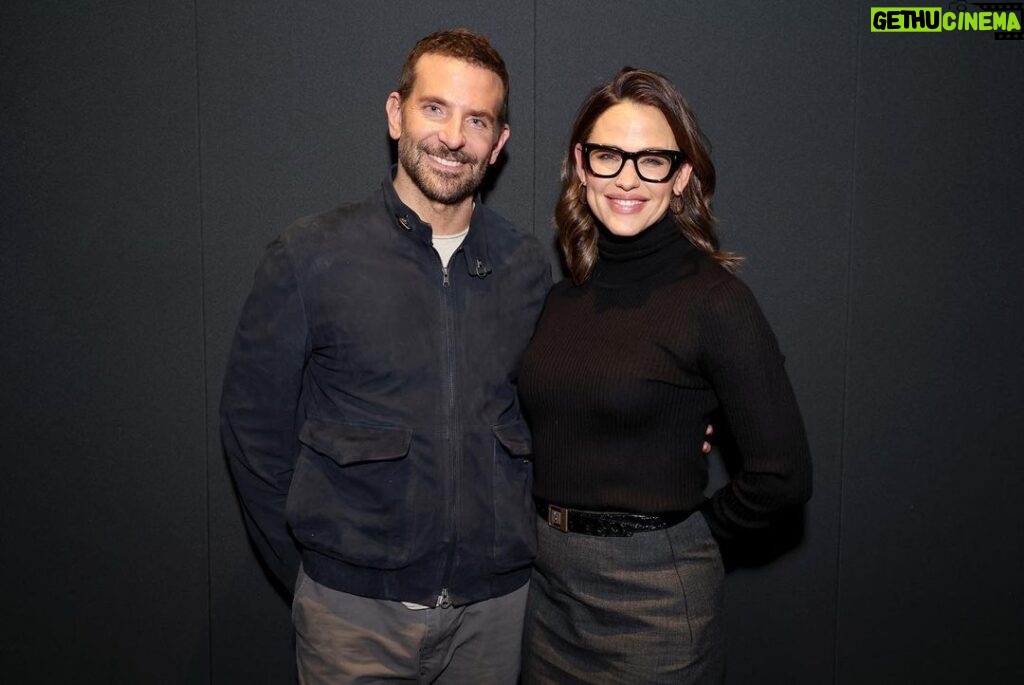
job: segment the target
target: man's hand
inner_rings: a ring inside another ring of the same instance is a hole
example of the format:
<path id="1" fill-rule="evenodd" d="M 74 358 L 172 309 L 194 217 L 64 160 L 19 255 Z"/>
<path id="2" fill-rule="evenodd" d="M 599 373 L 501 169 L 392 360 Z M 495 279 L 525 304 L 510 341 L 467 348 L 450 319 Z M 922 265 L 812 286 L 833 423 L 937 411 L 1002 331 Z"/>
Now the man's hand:
<path id="1" fill-rule="evenodd" d="M 709 439 L 704 441 L 702 447 L 702 451 L 705 455 L 710 453 L 711 449 L 711 444 L 709 440 L 713 435 L 714 432 L 713 425 L 709 424 L 706 429 L 705 436 Z"/>

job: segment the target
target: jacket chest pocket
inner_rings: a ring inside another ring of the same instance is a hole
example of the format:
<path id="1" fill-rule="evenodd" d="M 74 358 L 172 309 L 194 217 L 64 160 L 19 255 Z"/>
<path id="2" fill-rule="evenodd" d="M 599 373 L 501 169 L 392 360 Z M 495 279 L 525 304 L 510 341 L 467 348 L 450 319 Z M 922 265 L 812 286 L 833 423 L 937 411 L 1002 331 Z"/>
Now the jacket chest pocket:
<path id="1" fill-rule="evenodd" d="M 397 569 L 408 565 L 415 535 L 412 525 L 416 483 L 408 457 L 412 437 L 410 430 L 400 427 L 366 426 L 319 420 L 306 420 L 299 436 L 302 447 L 288 494 L 287 514 L 294 536 L 302 545 L 350 563 L 385 569 Z"/>

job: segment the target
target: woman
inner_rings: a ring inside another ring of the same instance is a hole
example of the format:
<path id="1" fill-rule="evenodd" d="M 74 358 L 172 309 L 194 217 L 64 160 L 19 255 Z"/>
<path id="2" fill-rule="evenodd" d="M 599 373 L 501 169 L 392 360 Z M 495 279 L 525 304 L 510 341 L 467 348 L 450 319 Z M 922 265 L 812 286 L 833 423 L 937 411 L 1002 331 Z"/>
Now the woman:
<path id="1" fill-rule="evenodd" d="M 731 273 L 740 258 L 719 250 L 710 206 L 716 175 L 698 123 L 683 97 L 667 79 L 652 72 L 626 68 L 585 99 L 576 118 L 563 164 L 556 218 L 559 242 L 571 278 L 553 288 L 520 371 L 520 394 L 533 431 L 534 495 L 538 505 L 538 556 L 531 582 L 524 646 L 523 683 L 719 683 L 724 670 L 720 615 L 723 569 L 718 543 L 765 527 L 780 510 L 803 503 L 810 495 L 810 458 L 801 418 L 775 338 L 750 291 Z M 707 464 L 700 445 L 712 413 L 728 426 L 740 453 L 739 467 L 726 486 L 706 499 Z"/>

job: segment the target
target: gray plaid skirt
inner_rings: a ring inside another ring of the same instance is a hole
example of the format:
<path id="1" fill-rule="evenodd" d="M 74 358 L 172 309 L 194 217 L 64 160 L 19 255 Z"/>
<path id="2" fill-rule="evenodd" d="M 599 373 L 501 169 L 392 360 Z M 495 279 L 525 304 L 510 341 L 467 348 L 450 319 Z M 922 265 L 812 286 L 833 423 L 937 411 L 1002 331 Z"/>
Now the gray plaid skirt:
<path id="1" fill-rule="evenodd" d="M 587 683 L 686 684 L 722 683 L 724 676 L 724 652 L 721 611 L 724 570 L 719 549 L 702 515 L 695 513 L 679 524 L 662 530 L 638 533 L 628 537 L 603 537 L 560 532 L 538 516 L 538 554 L 531 580 L 525 623 L 522 679 L 523 685 Z"/>

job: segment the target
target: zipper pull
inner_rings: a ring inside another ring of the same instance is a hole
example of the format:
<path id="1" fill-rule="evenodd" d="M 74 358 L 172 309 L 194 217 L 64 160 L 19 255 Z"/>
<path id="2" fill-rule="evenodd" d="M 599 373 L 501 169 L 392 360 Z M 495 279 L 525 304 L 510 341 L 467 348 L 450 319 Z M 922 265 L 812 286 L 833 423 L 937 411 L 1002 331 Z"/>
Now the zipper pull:
<path id="1" fill-rule="evenodd" d="M 440 593 L 437 599 L 436 607 L 446 608 L 450 608 L 452 605 L 448 592 L 448 588 L 443 588 Z"/>
<path id="2" fill-rule="evenodd" d="M 450 284 L 449 274 L 449 270 L 447 266 L 442 268 L 443 278 L 443 283 L 442 283 L 444 287 L 448 287 Z"/>

